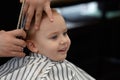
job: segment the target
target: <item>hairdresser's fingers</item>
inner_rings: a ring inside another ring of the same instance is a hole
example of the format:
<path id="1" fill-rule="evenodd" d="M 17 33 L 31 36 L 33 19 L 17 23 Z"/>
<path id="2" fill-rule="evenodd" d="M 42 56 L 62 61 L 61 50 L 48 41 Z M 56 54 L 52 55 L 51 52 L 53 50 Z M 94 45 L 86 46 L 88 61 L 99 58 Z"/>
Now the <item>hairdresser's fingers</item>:
<path id="1" fill-rule="evenodd" d="M 22 51 L 16 51 L 12 50 L 14 51 L 10 50 L 4 51 L 5 53 L 4 54 L 0 54 L 0 57 L 24 57 L 25 55 L 26 54 Z"/>
<path id="2" fill-rule="evenodd" d="M 24 0 L 20 0 L 20 3 L 23 3 Z M 25 0 L 25 2 L 29 2 L 29 0 Z"/>
<path id="3" fill-rule="evenodd" d="M 45 5 L 44 10 L 48 16 L 51 22 L 52 20 L 53 22 L 53 17 L 51 8 L 50 7 L 50 2 L 47 2 Z"/>
<path id="4" fill-rule="evenodd" d="M 27 17 L 26 22 L 25 29 L 28 30 L 30 26 L 30 24 L 34 14 L 34 7 L 32 7 L 30 6 L 27 12 L 27 14 L 26 19 Z"/>
<path id="5" fill-rule="evenodd" d="M 30 5 L 26 2 L 23 8 L 23 15 L 27 16 L 26 15 L 28 14 L 26 14 L 28 10 L 29 6 Z"/>
<path id="6" fill-rule="evenodd" d="M 10 36 L 18 37 L 22 37 L 24 40 L 26 38 L 26 34 L 24 30 L 22 29 L 18 29 L 10 31 L 7 32 L 7 33 L 12 35 Z"/>
<path id="7" fill-rule="evenodd" d="M 20 3 L 24 2 L 22 1 L 24 0 L 20 0 Z"/>
<path id="8" fill-rule="evenodd" d="M 10 55 L 8 55 L 8 57 L 13 56 L 20 57 L 24 57 L 25 55 L 25 53 L 23 52 L 13 51 L 13 53 L 12 51 Z"/>
<path id="9" fill-rule="evenodd" d="M 14 51 L 23 52 L 23 48 L 25 48 L 20 46 L 15 45 L 11 45 L 13 46 L 9 47 L 9 50 Z"/>
<path id="10" fill-rule="evenodd" d="M 35 19 L 35 29 L 38 29 L 40 25 L 41 18 L 42 14 L 42 12 L 41 8 L 36 10 Z"/>
<path id="11" fill-rule="evenodd" d="M 26 47 L 26 42 L 24 40 L 20 39 L 17 39 L 17 38 L 13 40 L 15 42 L 13 44 L 17 46 L 24 47 L 22 48 Z"/>

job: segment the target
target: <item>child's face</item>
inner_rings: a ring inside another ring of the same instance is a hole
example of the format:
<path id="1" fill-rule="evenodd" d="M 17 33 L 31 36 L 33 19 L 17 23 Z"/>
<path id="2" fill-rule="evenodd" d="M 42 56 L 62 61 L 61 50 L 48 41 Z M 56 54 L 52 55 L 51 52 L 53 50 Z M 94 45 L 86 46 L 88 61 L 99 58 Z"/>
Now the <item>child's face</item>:
<path id="1" fill-rule="evenodd" d="M 48 18 L 43 19 L 43 22 L 42 20 L 41 25 L 39 31 L 37 31 L 35 38 L 35 45 L 38 51 L 38 53 L 42 54 L 42 55 L 46 56 L 51 59 L 56 61 L 60 61 L 65 59 L 67 55 L 67 52 L 69 49 L 71 42 L 67 34 L 67 28 L 64 20 L 60 15 L 56 14 L 52 16 L 54 16 L 54 21 L 52 22 L 50 22 Z"/>

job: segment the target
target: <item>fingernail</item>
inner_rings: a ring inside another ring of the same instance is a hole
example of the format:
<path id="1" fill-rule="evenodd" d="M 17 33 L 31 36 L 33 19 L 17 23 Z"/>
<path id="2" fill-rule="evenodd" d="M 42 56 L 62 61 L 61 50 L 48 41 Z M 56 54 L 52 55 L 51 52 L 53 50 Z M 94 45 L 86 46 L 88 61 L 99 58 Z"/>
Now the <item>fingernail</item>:
<path id="1" fill-rule="evenodd" d="M 51 19 L 49 20 L 53 22 L 53 19 Z"/>

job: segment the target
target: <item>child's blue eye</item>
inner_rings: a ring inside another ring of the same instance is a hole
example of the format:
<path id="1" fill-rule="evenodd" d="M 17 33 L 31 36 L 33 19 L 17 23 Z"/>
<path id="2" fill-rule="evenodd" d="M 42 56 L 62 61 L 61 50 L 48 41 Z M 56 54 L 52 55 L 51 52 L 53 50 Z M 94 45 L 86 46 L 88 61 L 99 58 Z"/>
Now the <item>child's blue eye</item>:
<path id="1" fill-rule="evenodd" d="M 52 35 L 51 39 L 57 39 L 57 35 L 53 36 Z"/>
<path id="2" fill-rule="evenodd" d="M 67 35 L 67 32 L 64 32 L 63 34 L 64 36 Z"/>

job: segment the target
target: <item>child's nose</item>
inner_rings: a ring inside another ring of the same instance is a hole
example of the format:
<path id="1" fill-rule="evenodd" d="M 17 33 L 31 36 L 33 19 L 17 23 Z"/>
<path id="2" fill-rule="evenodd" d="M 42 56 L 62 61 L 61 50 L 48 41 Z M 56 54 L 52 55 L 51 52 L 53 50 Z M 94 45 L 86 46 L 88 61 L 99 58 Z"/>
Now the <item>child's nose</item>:
<path id="1" fill-rule="evenodd" d="M 62 44 L 66 44 L 67 43 L 67 39 L 64 37 L 62 38 L 60 43 Z"/>

